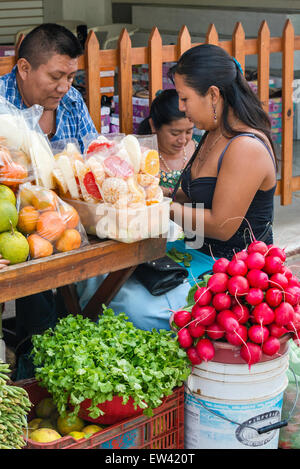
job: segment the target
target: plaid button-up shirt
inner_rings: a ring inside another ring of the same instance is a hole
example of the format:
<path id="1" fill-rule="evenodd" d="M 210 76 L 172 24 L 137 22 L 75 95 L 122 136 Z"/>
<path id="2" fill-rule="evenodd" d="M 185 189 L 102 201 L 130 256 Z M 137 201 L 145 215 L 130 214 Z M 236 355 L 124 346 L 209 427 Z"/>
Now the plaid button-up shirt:
<path id="1" fill-rule="evenodd" d="M 51 143 L 60 141 L 60 142 L 76 140 L 78 143 L 82 153 L 84 150 L 84 137 L 90 134 L 98 134 L 81 94 L 72 86 L 62 99 L 59 104 L 56 111 L 56 134 L 51 138 Z M 26 106 L 23 101 L 17 85 L 16 74 L 16 67 L 15 65 L 11 72 L 1 77 L 0 78 L 0 90 L 4 97 L 12 104 L 19 109 L 26 109 Z"/>

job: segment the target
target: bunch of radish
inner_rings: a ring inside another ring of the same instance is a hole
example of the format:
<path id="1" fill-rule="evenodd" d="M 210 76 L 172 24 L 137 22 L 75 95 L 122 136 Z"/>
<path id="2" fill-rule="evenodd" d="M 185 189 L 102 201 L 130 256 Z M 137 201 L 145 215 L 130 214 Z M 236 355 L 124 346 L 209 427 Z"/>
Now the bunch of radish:
<path id="1" fill-rule="evenodd" d="M 213 359 L 215 354 L 214 341 L 224 341 L 240 348 L 240 356 L 249 366 L 260 361 L 263 353 L 269 356 L 278 356 L 281 344 L 279 338 L 288 333 L 292 333 L 295 341 L 299 346 L 298 330 L 300 336 L 300 281 L 285 264 L 286 256 L 284 250 L 274 245 L 267 245 L 261 241 L 253 241 L 247 249 L 236 253 L 231 260 L 220 258 L 215 261 L 213 267 L 213 273 L 209 278 L 206 286 L 198 286 L 194 296 L 194 303 L 192 307 L 174 312 L 173 317 L 179 343 L 186 351 L 193 366 Z"/>

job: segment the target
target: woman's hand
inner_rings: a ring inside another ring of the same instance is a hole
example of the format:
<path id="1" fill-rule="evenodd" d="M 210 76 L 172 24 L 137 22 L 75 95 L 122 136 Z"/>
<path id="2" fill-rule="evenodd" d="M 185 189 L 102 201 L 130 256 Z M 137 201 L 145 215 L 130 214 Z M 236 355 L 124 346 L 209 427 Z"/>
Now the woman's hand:
<path id="1" fill-rule="evenodd" d="M 0 270 L 10 264 L 10 261 L 6 259 L 3 259 L 1 255 L 0 256 Z"/>

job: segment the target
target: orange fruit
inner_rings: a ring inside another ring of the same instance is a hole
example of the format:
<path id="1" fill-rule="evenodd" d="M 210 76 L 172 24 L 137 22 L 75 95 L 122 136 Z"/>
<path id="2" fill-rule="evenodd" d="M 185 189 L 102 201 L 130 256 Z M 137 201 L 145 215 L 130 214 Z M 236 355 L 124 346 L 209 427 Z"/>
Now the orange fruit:
<path id="1" fill-rule="evenodd" d="M 19 195 L 20 197 L 20 203 L 22 207 L 30 205 L 32 205 L 32 198 L 34 194 L 33 190 L 31 188 L 27 187 L 26 188 L 27 184 L 24 184 L 26 185 L 20 187 Z"/>
<path id="2" fill-rule="evenodd" d="M 19 215 L 17 227 L 19 231 L 20 231 L 24 234 L 29 234 L 33 233 L 36 229 L 36 226 L 39 215 L 39 213 L 34 207 L 30 206 L 25 206 L 20 210 Z"/>
<path id="3" fill-rule="evenodd" d="M 159 173 L 160 166 L 159 159 L 159 155 L 157 151 L 155 150 L 149 150 L 143 154 L 141 162 L 141 170 L 142 172 L 150 175 L 155 176 Z"/>
<path id="4" fill-rule="evenodd" d="M 56 209 L 58 205 L 58 197 L 56 193 L 54 191 L 46 189 L 41 189 L 39 190 L 35 190 L 32 197 L 31 202 L 32 205 L 38 210 L 56 210 Z"/>
<path id="5" fill-rule="evenodd" d="M 62 218 L 58 212 L 49 210 L 41 213 L 38 219 L 36 227 L 36 233 L 51 242 L 55 241 L 61 237 L 66 228 L 66 222 Z"/>
<path id="6" fill-rule="evenodd" d="M 73 229 L 77 227 L 80 221 L 80 218 L 78 213 L 76 209 L 72 206 L 67 204 L 62 204 L 59 209 L 60 213 L 61 216 L 66 223 L 67 228 L 72 229 L 73 227 Z"/>
<path id="7" fill-rule="evenodd" d="M 31 258 L 34 259 L 45 257 L 52 255 L 53 251 L 53 247 L 51 243 L 45 239 L 36 234 L 30 234 L 27 239 L 29 246 L 29 250 Z"/>
<path id="8" fill-rule="evenodd" d="M 80 248 L 81 243 L 81 236 L 79 232 L 77 230 L 73 229 L 66 229 L 62 235 L 57 241 L 55 246 L 57 250 L 61 252 L 65 252 Z"/>

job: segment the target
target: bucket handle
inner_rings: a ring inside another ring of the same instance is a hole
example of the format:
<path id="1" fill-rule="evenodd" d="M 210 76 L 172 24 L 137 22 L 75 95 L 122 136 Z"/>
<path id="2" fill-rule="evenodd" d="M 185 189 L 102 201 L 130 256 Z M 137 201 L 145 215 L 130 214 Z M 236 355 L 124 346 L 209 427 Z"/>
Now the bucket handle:
<path id="1" fill-rule="evenodd" d="M 288 423 L 292 417 L 294 411 L 298 400 L 299 394 L 299 389 L 297 377 L 293 369 L 290 367 L 289 369 L 291 370 L 294 376 L 295 381 L 296 385 L 296 396 L 292 407 L 289 413 L 288 418 L 260 428 L 256 428 L 249 425 L 244 425 L 246 427 L 256 431 L 259 435 L 288 425 Z M 242 425 L 241 424 L 226 417 L 218 412 L 214 411 L 208 407 L 202 402 L 200 400 L 200 404 L 209 412 L 225 420 L 238 426 Z M 190 388 L 188 384 L 191 376 L 191 374 L 188 378 L 186 386 L 188 390 L 191 395 L 196 395 Z"/>

